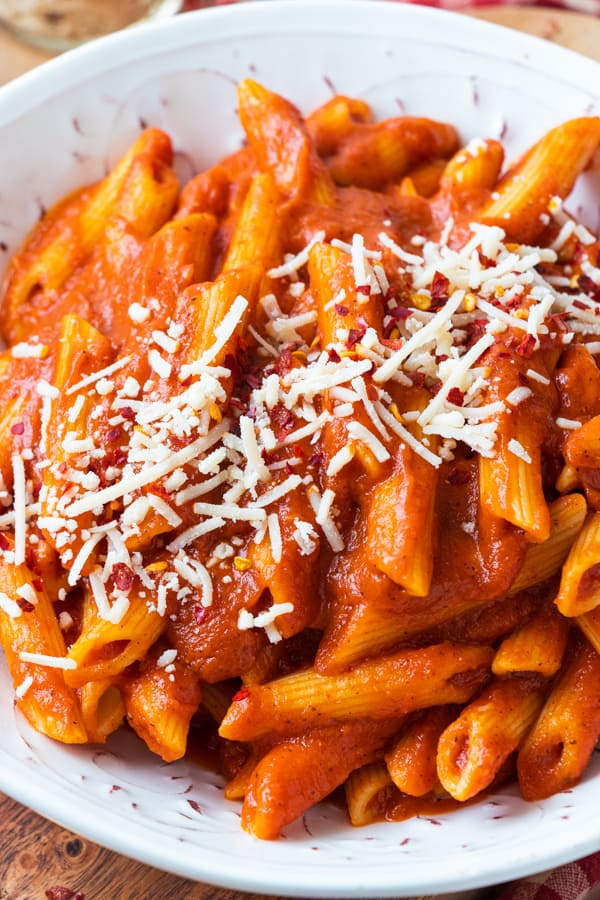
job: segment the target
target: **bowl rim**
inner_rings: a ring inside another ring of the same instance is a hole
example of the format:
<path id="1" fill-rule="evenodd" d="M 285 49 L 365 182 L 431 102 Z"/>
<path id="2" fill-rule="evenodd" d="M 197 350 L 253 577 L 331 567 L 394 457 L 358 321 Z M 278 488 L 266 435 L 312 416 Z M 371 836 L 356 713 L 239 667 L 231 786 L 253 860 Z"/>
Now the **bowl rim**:
<path id="1" fill-rule="evenodd" d="M 584 75 L 598 76 L 600 63 L 574 51 L 545 39 L 455 11 L 395 0 L 251 0 L 244 2 L 196 10 L 179 15 L 136 24 L 81 45 L 48 60 L 0 87 L 0 127 L 5 123 L 3 116 L 15 103 L 18 117 L 71 85 L 71 79 L 84 68 L 87 79 L 114 67 L 123 50 L 127 50 L 127 62 L 136 61 L 175 44 L 182 47 L 196 43 L 198 39 L 195 29 L 204 21 L 211 32 L 211 40 L 255 31 L 257 21 L 264 34 L 286 31 L 282 24 L 287 16 L 300 13 L 312 23 L 315 15 L 319 17 L 318 29 L 311 23 L 307 29 L 337 33 L 343 20 L 344 33 L 362 33 L 357 21 L 368 13 L 367 20 L 395 17 L 406 20 L 407 25 L 444 24 L 441 35 L 429 32 L 429 39 L 446 44 L 480 36 L 484 46 L 486 37 L 493 38 L 493 49 L 486 47 L 486 54 L 519 63 L 525 60 L 532 67 L 556 66 L 562 62 L 560 79 L 553 70 L 553 79 L 568 84 L 580 84 L 581 74 L 576 78 L 570 64 L 575 62 Z M 350 7 L 355 15 L 347 16 Z M 600 87 L 594 96 L 600 98 Z"/>

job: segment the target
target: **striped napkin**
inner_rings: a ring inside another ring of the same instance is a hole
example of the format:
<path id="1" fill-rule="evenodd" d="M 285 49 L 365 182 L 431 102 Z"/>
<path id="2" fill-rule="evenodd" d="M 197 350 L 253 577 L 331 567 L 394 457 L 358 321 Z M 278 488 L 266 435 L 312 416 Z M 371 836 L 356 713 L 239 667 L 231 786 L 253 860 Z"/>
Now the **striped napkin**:
<path id="1" fill-rule="evenodd" d="M 494 892 L 494 900 L 592 900 L 600 897 L 600 851 L 580 860 L 525 878 L 504 886 L 498 894 Z"/>
<path id="2" fill-rule="evenodd" d="M 521 6 L 519 5 L 536 6 L 559 9 L 564 9 L 596 16 L 600 16 L 600 0 L 400 0 L 400 2 L 406 2 L 437 7 L 452 10 L 459 10 L 469 7 L 482 7 L 494 5 Z M 226 5 L 241 1 L 239 0 L 184 0 L 183 11 Z"/>

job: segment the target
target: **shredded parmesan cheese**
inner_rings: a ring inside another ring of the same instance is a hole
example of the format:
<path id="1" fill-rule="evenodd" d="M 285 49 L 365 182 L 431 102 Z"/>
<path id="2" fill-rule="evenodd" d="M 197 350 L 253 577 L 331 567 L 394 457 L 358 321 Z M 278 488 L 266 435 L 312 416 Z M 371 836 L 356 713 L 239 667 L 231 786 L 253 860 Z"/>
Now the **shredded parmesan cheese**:
<path id="1" fill-rule="evenodd" d="M 20 565 L 25 563 L 27 522 L 26 507 L 26 480 L 24 462 L 21 454 L 15 454 L 11 457 L 14 483 L 14 565 Z"/>
<path id="2" fill-rule="evenodd" d="M 23 614 L 18 604 L 4 593 L 0 591 L 0 609 L 12 619 L 18 618 Z"/>
<path id="3" fill-rule="evenodd" d="M 77 661 L 66 657 L 57 657 L 31 652 L 21 651 L 17 654 L 23 662 L 46 667 L 67 670 L 73 670 L 77 669 Z"/>
<path id="4" fill-rule="evenodd" d="M 513 438 L 508 441 L 508 450 L 514 455 L 526 463 L 531 464 L 532 460 L 530 456 L 520 442 Z"/>

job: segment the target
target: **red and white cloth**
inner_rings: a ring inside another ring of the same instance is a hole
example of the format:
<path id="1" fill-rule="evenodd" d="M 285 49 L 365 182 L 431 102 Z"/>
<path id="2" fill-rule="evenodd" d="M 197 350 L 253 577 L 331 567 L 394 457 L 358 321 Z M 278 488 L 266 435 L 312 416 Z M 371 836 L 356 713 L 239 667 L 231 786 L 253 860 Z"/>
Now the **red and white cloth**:
<path id="1" fill-rule="evenodd" d="M 522 5 L 535 6 L 558 9 L 564 9 L 600 17 L 600 0 L 397 0 L 397 2 L 406 2 L 437 7 L 456 11 L 469 7 L 483 7 L 493 5 L 501 5 L 518 6 Z M 184 5 L 185 10 L 197 9 L 230 4 L 241 0 L 185 0 Z"/>
<path id="2" fill-rule="evenodd" d="M 592 15 L 600 16 L 600 0 L 503 0 L 500 5 L 497 0 L 403 0 L 403 2 L 412 2 L 456 11 L 469 7 L 483 7 L 491 5 L 497 5 L 518 6 L 522 5 L 546 7 L 569 10 Z"/>
<path id="3" fill-rule="evenodd" d="M 522 5 L 546 7 L 569 10 L 592 15 L 600 16 L 600 0 L 504 0 L 500 3 L 496 0 L 403 0 L 403 2 L 410 2 L 452 10 L 459 10 L 469 7 L 483 7 L 491 5 L 497 5 L 518 6 Z"/>
<path id="4" fill-rule="evenodd" d="M 494 900 L 590 900 L 595 895 L 600 897 L 600 851 L 578 861 L 516 881 L 504 887 L 499 894 L 494 894 Z"/>

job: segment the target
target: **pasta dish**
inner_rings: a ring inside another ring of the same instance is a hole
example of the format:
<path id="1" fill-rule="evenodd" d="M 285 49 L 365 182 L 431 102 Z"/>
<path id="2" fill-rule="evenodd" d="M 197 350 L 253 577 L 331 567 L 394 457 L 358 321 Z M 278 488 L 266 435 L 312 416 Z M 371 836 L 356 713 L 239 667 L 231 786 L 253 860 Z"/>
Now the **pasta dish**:
<path id="1" fill-rule="evenodd" d="M 250 79 L 238 85 L 239 113 L 246 139 L 241 149 L 179 187 L 169 136 L 149 127 L 100 183 L 83 187 L 45 213 L 9 265 L 2 292 L 0 479 L 0 635 L 20 709 L 34 729 L 64 743 L 99 743 L 126 723 L 166 762 L 183 757 L 192 727 L 216 747 L 227 799 L 243 800 L 242 826 L 267 840 L 340 787 L 354 825 L 463 802 L 516 777 L 525 800 L 537 800 L 569 788 L 583 775 L 600 732 L 600 240 L 562 206 L 600 145 L 600 117 L 577 118 L 550 131 L 518 161 L 506 164 L 500 141 L 477 138 L 463 146 L 453 125 L 406 115 L 377 122 L 364 101 L 337 95 L 304 119 L 290 102 Z"/>

